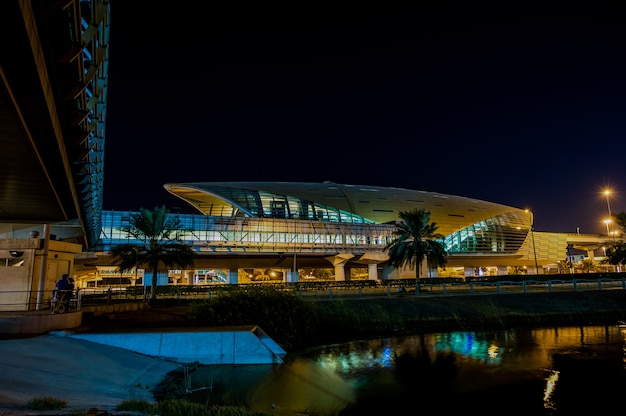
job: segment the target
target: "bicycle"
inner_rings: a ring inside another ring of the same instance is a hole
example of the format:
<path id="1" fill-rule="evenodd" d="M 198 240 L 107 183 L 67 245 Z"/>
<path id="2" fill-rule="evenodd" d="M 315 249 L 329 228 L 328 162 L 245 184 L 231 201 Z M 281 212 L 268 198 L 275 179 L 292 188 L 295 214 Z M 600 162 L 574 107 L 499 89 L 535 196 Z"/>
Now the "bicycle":
<path id="1" fill-rule="evenodd" d="M 72 311 L 72 305 L 73 291 L 61 290 L 56 290 L 53 294 L 51 301 L 51 314 L 67 313 Z"/>

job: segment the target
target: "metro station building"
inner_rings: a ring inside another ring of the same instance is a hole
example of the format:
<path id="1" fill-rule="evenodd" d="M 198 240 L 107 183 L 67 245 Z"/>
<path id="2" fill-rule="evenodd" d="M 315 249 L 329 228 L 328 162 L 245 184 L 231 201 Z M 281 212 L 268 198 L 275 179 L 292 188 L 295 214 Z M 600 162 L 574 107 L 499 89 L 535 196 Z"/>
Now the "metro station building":
<path id="1" fill-rule="evenodd" d="M 420 277 L 456 278 L 520 274 L 570 273 L 559 269 L 559 262 L 569 257 L 571 248 L 583 249 L 595 257 L 594 251 L 604 243 L 603 236 L 542 232 L 533 231 L 533 213 L 527 210 L 465 197 L 399 188 L 332 183 L 266 182 L 200 182 L 165 184 L 165 189 L 193 207 L 198 214 L 175 214 L 182 223 L 179 239 L 193 247 L 197 254 L 194 270 L 160 270 L 158 284 L 186 285 L 226 283 L 291 282 L 330 280 L 340 281 L 365 279 L 374 280 L 416 277 L 417 270 L 398 270 L 389 266 L 385 248 L 392 240 L 400 212 L 421 209 L 430 212 L 430 222 L 436 224 L 448 255 L 447 266 L 431 269 L 423 264 Z M 140 244 L 122 231 L 133 212 L 103 211 L 103 226 L 100 241 L 85 259 L 77 260 L 74 274 L 83 286 L 143 284 L 144 269 L 119 271 L 107 254 L 115 244 Z"/>

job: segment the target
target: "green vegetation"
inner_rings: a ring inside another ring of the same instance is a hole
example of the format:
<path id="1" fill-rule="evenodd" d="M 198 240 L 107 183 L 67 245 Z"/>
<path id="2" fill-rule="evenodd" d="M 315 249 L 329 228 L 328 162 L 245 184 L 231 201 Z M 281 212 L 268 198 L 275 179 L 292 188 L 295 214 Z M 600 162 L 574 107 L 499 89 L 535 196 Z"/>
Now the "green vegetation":
<path id="1" fill-rule="evenodd" d="M 193 303 L 191 315 L 197 325 L 206 326 L 256 325 L 285 347 L 293 347 L 310 344 L 316 340 L 320 326 L 317 310 L 314 303 L 305 301 L 300 298 L 293 291 L 285 291 L 269 286 L 260 285 L 247 287 L 241 286 L 236 290 L 231 290 L 217 297 Z"/>
<path id="2" fill-rule="evenodd" d="M 180 399 L 171 399 L 153 403 L 143 400 L 138 400 L 134 399 L 121 402 L 116 408 L 117 413 L 126 411 L 146 415 L 173 416 L 262 416 L 266 414 L 251 410 L 243 406 L 220 406 L 212 405 L 206 406 L 199 403 L 195 403 Z M 31 399 L 24 408 L 28 410 L 49 411 L 60 410 L 67 407 L 67 402 L 53 397 L 46 396 Z M 74 416 L 85 416 L 89 414 L 89 409 L 84 410 L 72 410 L 62 414 Z"/>
<path id="3" fill-rule="evenodd" d="M 190 304 L 192 325 L 206 326 L 257 325 L 287 350 L 322 344 L 375 337 L 437 331 L 463 330 L 504 329 L 515 327 L 531 327 L 573 325 L 614 324 L 618 321 L 626 319 L 626 292 L 622 290 L 494 295 L 457 296 L 421 298 L 415 296 L 313 301 L 303 300 L 293 293 L 266 286 L 232 290 L 220 296 Z"/>
<path id="4" fill-rule="evenodd" d="M 24 408 L 28 410 L 59 410 L 67 407 L 67 401 L 61 400 L 53 397 L 47 396 L 33 398 L 27 402 Z"/>
<path id="5" fill-rule="evenodd" d="M 114 263 L 118 264 L 120 270 L 129 270 L 141 265 L 147 264 L 152 274 L 152 288 L 157 288 L 157 277 L 159 266 L 163 265 L 171 268 L 175 266 L 186 267 L 193 266 L 195 254 L 192 248 L 182 242 L 178 235 L 177 231 L 181 229 L 182 225 L 178 217 L 168 217 L 169 211 L 163 206 L 149 210 L 142 208 L 131 216 L 129 220 L 129 226 L 123 227 L 122 231 L 127 233 L 135 239 L 144 242 L 144 246 L 124 245 L 114 246 L 110 252 Z M 154 303 L 156 299 L 156 291 L 152 290 L 150 302 Z"/>
<path id="6" fill-rule="evenodd" d="M 157 404 L 149 402 L 145 400 L 132 399 L 121 402 L 116 408 L 117 411 L 130 411 L 137 412 L 148 415 L 157 414 Z"/>
<path id="7" fill-rule="evenodd" d="M 430 218 L 430 212 L 423 209 L 415 209 L 408 212 L 398 212 L 401 220 L 397 225 L 394 233 L 395 239 L 384 248 L 388 251 L 390 266 L 397 268 L 402 268 L 407 267 L 411 269 L 416 269 L 416 278 L 421 277 L 421 270 L 422 260 L 426 258 L 429 270 L 447 264 L 447 253 L 442 242 L 436 240 L 442 240 L 444 236 L 436 232 L 438 228 L 437 224 L 433 222 L 429 224 Z"/>
<path id="8" fill-rule="evenodd" d="M 620 212 L 613 215 L 612 219 L 619 230 L 620 240 L 614 240 L 612 244 L 610 244 L 606 250 L 606 258 L 603 263 L 614 265 L 622 265 L 626 264 L 626 245 L 623 240 L 623 236 L 626 235 L 626 212 Z"/>

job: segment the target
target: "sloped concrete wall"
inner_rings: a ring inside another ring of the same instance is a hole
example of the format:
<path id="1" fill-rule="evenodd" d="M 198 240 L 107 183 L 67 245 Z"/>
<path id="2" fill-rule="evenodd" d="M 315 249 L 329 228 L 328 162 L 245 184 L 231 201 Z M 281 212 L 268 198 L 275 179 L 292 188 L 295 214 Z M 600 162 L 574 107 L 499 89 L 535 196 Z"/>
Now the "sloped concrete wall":
<path id="1" fill-rule="evenodd" d="M 5 317 L 0 318 L 0 334 L 13 334 L 32 335 L 43 334 L 54 330 L 69 329 L 79 327 L 82 322 L 82 312 L 74 312 L 52 315 L 48 310 L 40 313 L 25 316 Z"/>
<path id="2" fill-rule="evenodd" d="M 69 313 L 57 314 L 51 314 L 50 308 L 45 308 L 39 311 L 23 312 L 16 311 L 8 312 L 0 312 L 0 335 L 6 334 L 37 335 L 47 333 L 51 331 L 60 331 L 80 327 L 82 323 L 83 312 L 92 313 L 96 315 L 113 312 L 133 311 L 143 309 L 147 306 L 139 301 L 135 303 L 127 303 L 82 307 L 81 310 Z"/>
<path id="3" fill-rule="evenodd" d="M 282 359 L 286 353 L 283 349 L 256 326 L 216 328 L 176 328 L 107 332 L 66 334 L 66 336 L 121 348 L 143 354 L 161 358 L 171 361 L 185 363 L 192 363 L 197 362 L 204 365 L 219 364 L 261 364 L 282 363 Z"/>

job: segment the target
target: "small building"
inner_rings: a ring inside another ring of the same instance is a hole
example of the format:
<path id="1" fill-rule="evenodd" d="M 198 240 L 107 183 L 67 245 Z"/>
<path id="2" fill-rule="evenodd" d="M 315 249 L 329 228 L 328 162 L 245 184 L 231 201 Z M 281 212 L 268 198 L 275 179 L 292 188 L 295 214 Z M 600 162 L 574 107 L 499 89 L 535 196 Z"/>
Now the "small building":
<path id="1" fill-rule="evenodd" d="M 75 257 L 82 252 L 82 245 L 73 243 L 42 238 L 35 234 L 32 238 L 6 239 L 0 239 L 0 285 L 3 289 L 0 293 L 0 311 L 24 311 L 45 309 L 49 307 L 51 295 L 56 283 L 64 273 L 72 276 L 74 265 Z"/>

